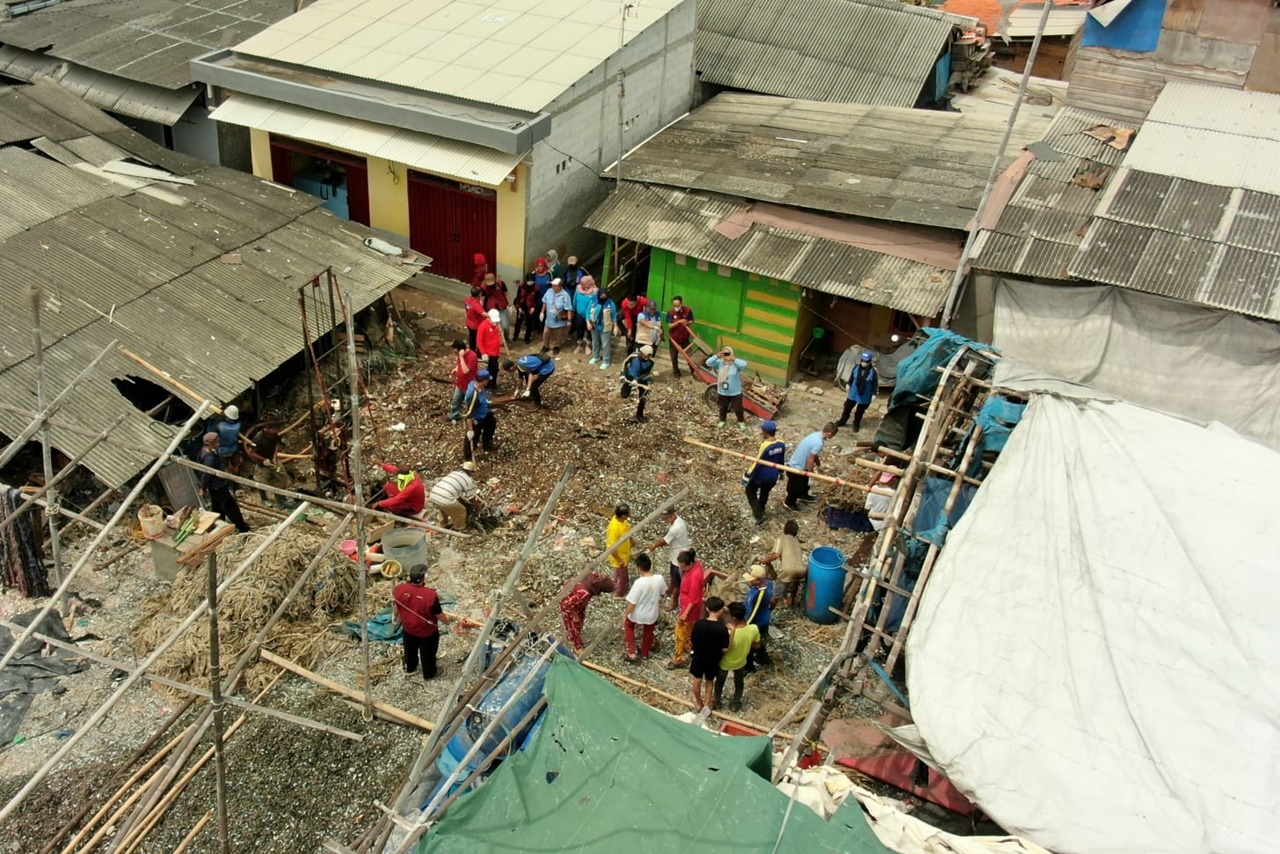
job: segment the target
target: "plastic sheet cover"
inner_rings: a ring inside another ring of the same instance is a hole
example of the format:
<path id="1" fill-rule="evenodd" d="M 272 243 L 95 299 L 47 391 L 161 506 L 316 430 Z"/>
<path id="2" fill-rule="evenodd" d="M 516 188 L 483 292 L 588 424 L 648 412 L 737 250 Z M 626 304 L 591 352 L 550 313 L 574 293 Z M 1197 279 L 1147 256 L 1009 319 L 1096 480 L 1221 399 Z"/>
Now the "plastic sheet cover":
<path id="1" fill-rule="evenodd" d="M 1036 395 L 970 508 L 950 536 L 923 597 L 907 648 L 912 713 L 931 754 L 958 787 L 1008 830 L 1061 854 L 1133 852 L 1251 854 L 1280 851 L 1280 633 L 1273 628 L 1280 599 L 1280 455 L 1223 428 L 1201 426 L 1128 403 L 1072 400 Z"/>

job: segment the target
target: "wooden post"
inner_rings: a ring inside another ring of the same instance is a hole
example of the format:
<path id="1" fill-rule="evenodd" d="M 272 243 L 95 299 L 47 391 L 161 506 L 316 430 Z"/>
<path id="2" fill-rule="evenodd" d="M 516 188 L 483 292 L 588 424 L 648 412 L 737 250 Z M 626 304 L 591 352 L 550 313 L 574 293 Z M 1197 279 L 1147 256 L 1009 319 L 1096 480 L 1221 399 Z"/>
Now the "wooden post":
<path id="1" fill-rule="evenodd" d="M 363 507 L 363 480 L 362 437 L 360 417 L 359 364 L 355 339 L 354 315 L 351 309 L 352 297 L 348 291 L 342 305 L 346 329 L 351 428 L 352 435 L 350 464 L 351 476 L 351 503 L 357 507 Z M 373 719 L 373 705 L 368 622 L 367 573 L 362 560 L 367 548 L 365 518 L 362 514 L 357 519 L 357 560 L 360 610 L 362 671 L 364 702 L 363 718 L 367 723 Z M 331 283 L 336 286 L 336 278 L 331 269 L 327 272 Z"/>
<path id="2" fill-rule="evenodd" d="M 230 854 L 229 835 L 226 795 L 226 773 L 224 749 L 224 707 L 221 691 L 221 672 L 217 601 L 218 595 L 216 552 L 206 557 L 207 583 L 207 598 L 209 617 L 210 684 L 214 747 L 216 804 L 220 847 L 222 854 Z"/>

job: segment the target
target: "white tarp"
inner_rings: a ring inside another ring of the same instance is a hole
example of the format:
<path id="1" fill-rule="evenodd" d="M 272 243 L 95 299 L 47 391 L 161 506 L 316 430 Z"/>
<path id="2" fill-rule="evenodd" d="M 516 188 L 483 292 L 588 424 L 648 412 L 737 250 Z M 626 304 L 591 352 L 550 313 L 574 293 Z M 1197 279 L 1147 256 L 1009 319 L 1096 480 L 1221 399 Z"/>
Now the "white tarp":
<path id="1" fill-rule="evenodd" d="M 1175 300 L 1114 287 L 1041 285 L 1003 280 L 997 285 L 993 342 L 1005 357 L 997 366 L 996 383 L 1020 390 L 1058 390 L 1050 378 L 1056 377 L 1117 395 L 1123 399 L 1208 422 L 1217 420 L 1280 451 L 1280 325 Z"/>
<path id="2" fill-rule="evenodd" d="M 970 508 L 948 539 L 922 600 L 906 649 L 913 717 L 932 755 L 956 785 L 1006 829 L 1061 854 L 1202 854 L 1258 854 L 1280 851 L 1280 636 L 1280 455 L 1218 426 L 1204 427 L 1127 403 L 1070 400 L 1036 395 Z"/>

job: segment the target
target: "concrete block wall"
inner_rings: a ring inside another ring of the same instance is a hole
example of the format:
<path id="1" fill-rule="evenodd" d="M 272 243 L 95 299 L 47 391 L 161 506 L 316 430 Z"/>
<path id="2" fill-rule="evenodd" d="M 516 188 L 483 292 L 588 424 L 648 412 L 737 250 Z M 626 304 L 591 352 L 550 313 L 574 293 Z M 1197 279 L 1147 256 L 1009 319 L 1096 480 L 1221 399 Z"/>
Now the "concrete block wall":
<path id="1" fill-rule="evenodd" d="M 585 260 L 602 253 L 603 236 L 581 225 L 608 194 L 614 182 L 598 177 L 603 170 L 617 160 L 619 147 L 618 69 L 626 67 L 625 130 L 622 142 L 629 150 L 690 110 L 694 99 L 693 39 L 696 22 L 695 0 L 687 0 L 626 45 L 623 50 L 592 70 L 547 109 L 553 115 L 551 136 L 535 145 L 531 158 L 526 247 L 531 259 L 553 247 L 565 257 L 572 252 Z"/>

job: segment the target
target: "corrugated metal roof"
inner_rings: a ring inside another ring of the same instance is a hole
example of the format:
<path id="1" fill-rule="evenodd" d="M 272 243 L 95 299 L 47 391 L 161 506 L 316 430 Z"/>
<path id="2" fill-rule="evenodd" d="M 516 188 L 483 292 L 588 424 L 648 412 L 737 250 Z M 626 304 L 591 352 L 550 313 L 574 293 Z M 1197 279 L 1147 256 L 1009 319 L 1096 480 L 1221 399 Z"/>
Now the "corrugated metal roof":
<path id="1" fill-rule="evenodd" d="M 874 0 L 701 0 L 695 48 L 695 67 L 704 82 L 741 90 L 806 99 L 906 107 L 913 106 L 934 73 L 934 65 L 956 26 L 968 21 L 927 8 Z"/>
<path id="2" fill-rule="evenodd" d="M 298 351 L 297 287 L 330 265 L 359 309 L 407 278 L 407 269 L 359 244 L 372 231 L 320 210 L 320 200 L 235 171 L 206 165 L 188 173 L 195 185 L 165 184 L 163 199 L 109 181 L 18 148 L 0 146 L 0 305 L 25 306 L 27 282 L 46 281 L 47 308 L 43 315 L 50 379 L 55 388 L 65 384 L 112 339 L 215 402 L 229 400 Z M 156 379 L 121 353 L 115 352 L 67 399 L 61 417 L 90 430 L 105 428 L 123 413 L 129 417 L 114 434 L 125 441 L 161 452 L 173 429 L 144 416 L 125 400 L 112 380 Z M 18 310 L 0 314 L 0 396 L 16 405 L 34 407 L 34 377 L 27 312 Z M 100 445 L 88 454 L 84 464 L 106 483 L 120 486 L 150 461 L 147 454 Z M 65 143 L 92 156 L 111 151 L 83 127 Z M 53 428 L 54 445 L 72 456 L 88 445 L 88 439 Z M 113 130 L 111 137 L 129 142 L 133 155 L 145 157 L 159 147 Z M 0 432 L 13 436 L 27 424 L 23 417 L 0 411 Z M 233 251 L 241 254 L 241 264 L 224 264 L 219 257 Z M 0 116 L 12 99 L 0 88 Z M 72 121 L 50 112 L 51 125 Z M 83 110 L 92 109 L 62 91 Z"/>
<path id="3" fill-rule="evenodd" d="M 1020 5 L 1009 12 L 1004 24 L 999 29 L 999 34 L 1007 39 L 1033 38 L 1039 28 L 1039 22 L 1043 12 L 1043 3 Z M 1044 31 L 1044 36 L 1055 37 L 1072 36 L 1084 26 L 1088 11 L 1088 6 L 1080 5 L 1055 5 L 1049 14 Z"/>
<path id="4" fill-rule="evenodd" d="M 619 50 L 620 34 L 630 44 L 687 0 L 647 0 L 627 5 L 625 32 L 617 0 L 433 0 L 406 4 L 384 0 L 328 0 L 309 5 L 293 16 L 234 46 L 238 53 L 413 89 L 538 113 Z"/>
<path id="5" fill-rule="evenodd" d="M 190 59 L 230 46 L 289 16 L 294 10 L 294 0 L 239 0 L 229 3 L 206 4 L 173 0 L 130 0 L 111 2 L 96 0 L 67 0 L 57 5 L 13 19 L 0 20 L 0 42 L 30 51 L 41 51 L 52 57 L 130 80 L 172 90 L 187 88 L 192 82 L 189 69 Z"/>
<path id="6" fill-rule="evenodd" d="M 622 172 L 625 178 L 682 188 L 698 189 L 808 209 L 964 230 L 975 212 L 1005 126 L 1004 120 L 947 112 L 823 102 L 724 92 L 628 155 Z M 1037 138 L 1049 122 L 1033 116 L 1015 126 L 1009 160 L 1020 146 Z"/>
<path id="7" fill-rule="evenodd" d="M 1122 161 L 1123 153 L 1083 132 L 1108 121 L 1104 117 L 1065 107 L 1055 117 L 1041 140 L 1063 157 L 1057 160 L 1039 158 L 1030 163 L 1026 174 L 1001 213 L 994 229 L 983 233 L 975 245 L 972 261 L 973 268 L 995 272 L 1044 278 L 1067 279 L 1071 259 L 1085 234 L 1092 215 L 1102 197 L 1100 191 L 1075 183 L 1076 175 L 1085 171 L 1103 175 Z"/>
<path id="8" fill-rule="evenodd" d="M 263 130 L 370 156 L 374 156 L 466 182 L 494 186 L 500 185 L 525 155 L 510 154 L 469 143 L 344 117 L 247 95 L 234 95 L 211 114 L 214 120 Z"/>
<path id="9" fill-rule="evenodd" d="M 749 202 L 713 193 L 692 192 L 625 181 L 589 218 L 586 225 L 592 229 L 718 264 L 785 281 L 833 295 L 884 306 L 922 316 L 936 316 L 944 305 L 951 278 L 951 271 L 800 232 L 754 223 L 743 236 L 732 240 L 715 229 L 728 218 L 748 210 Z"/>

